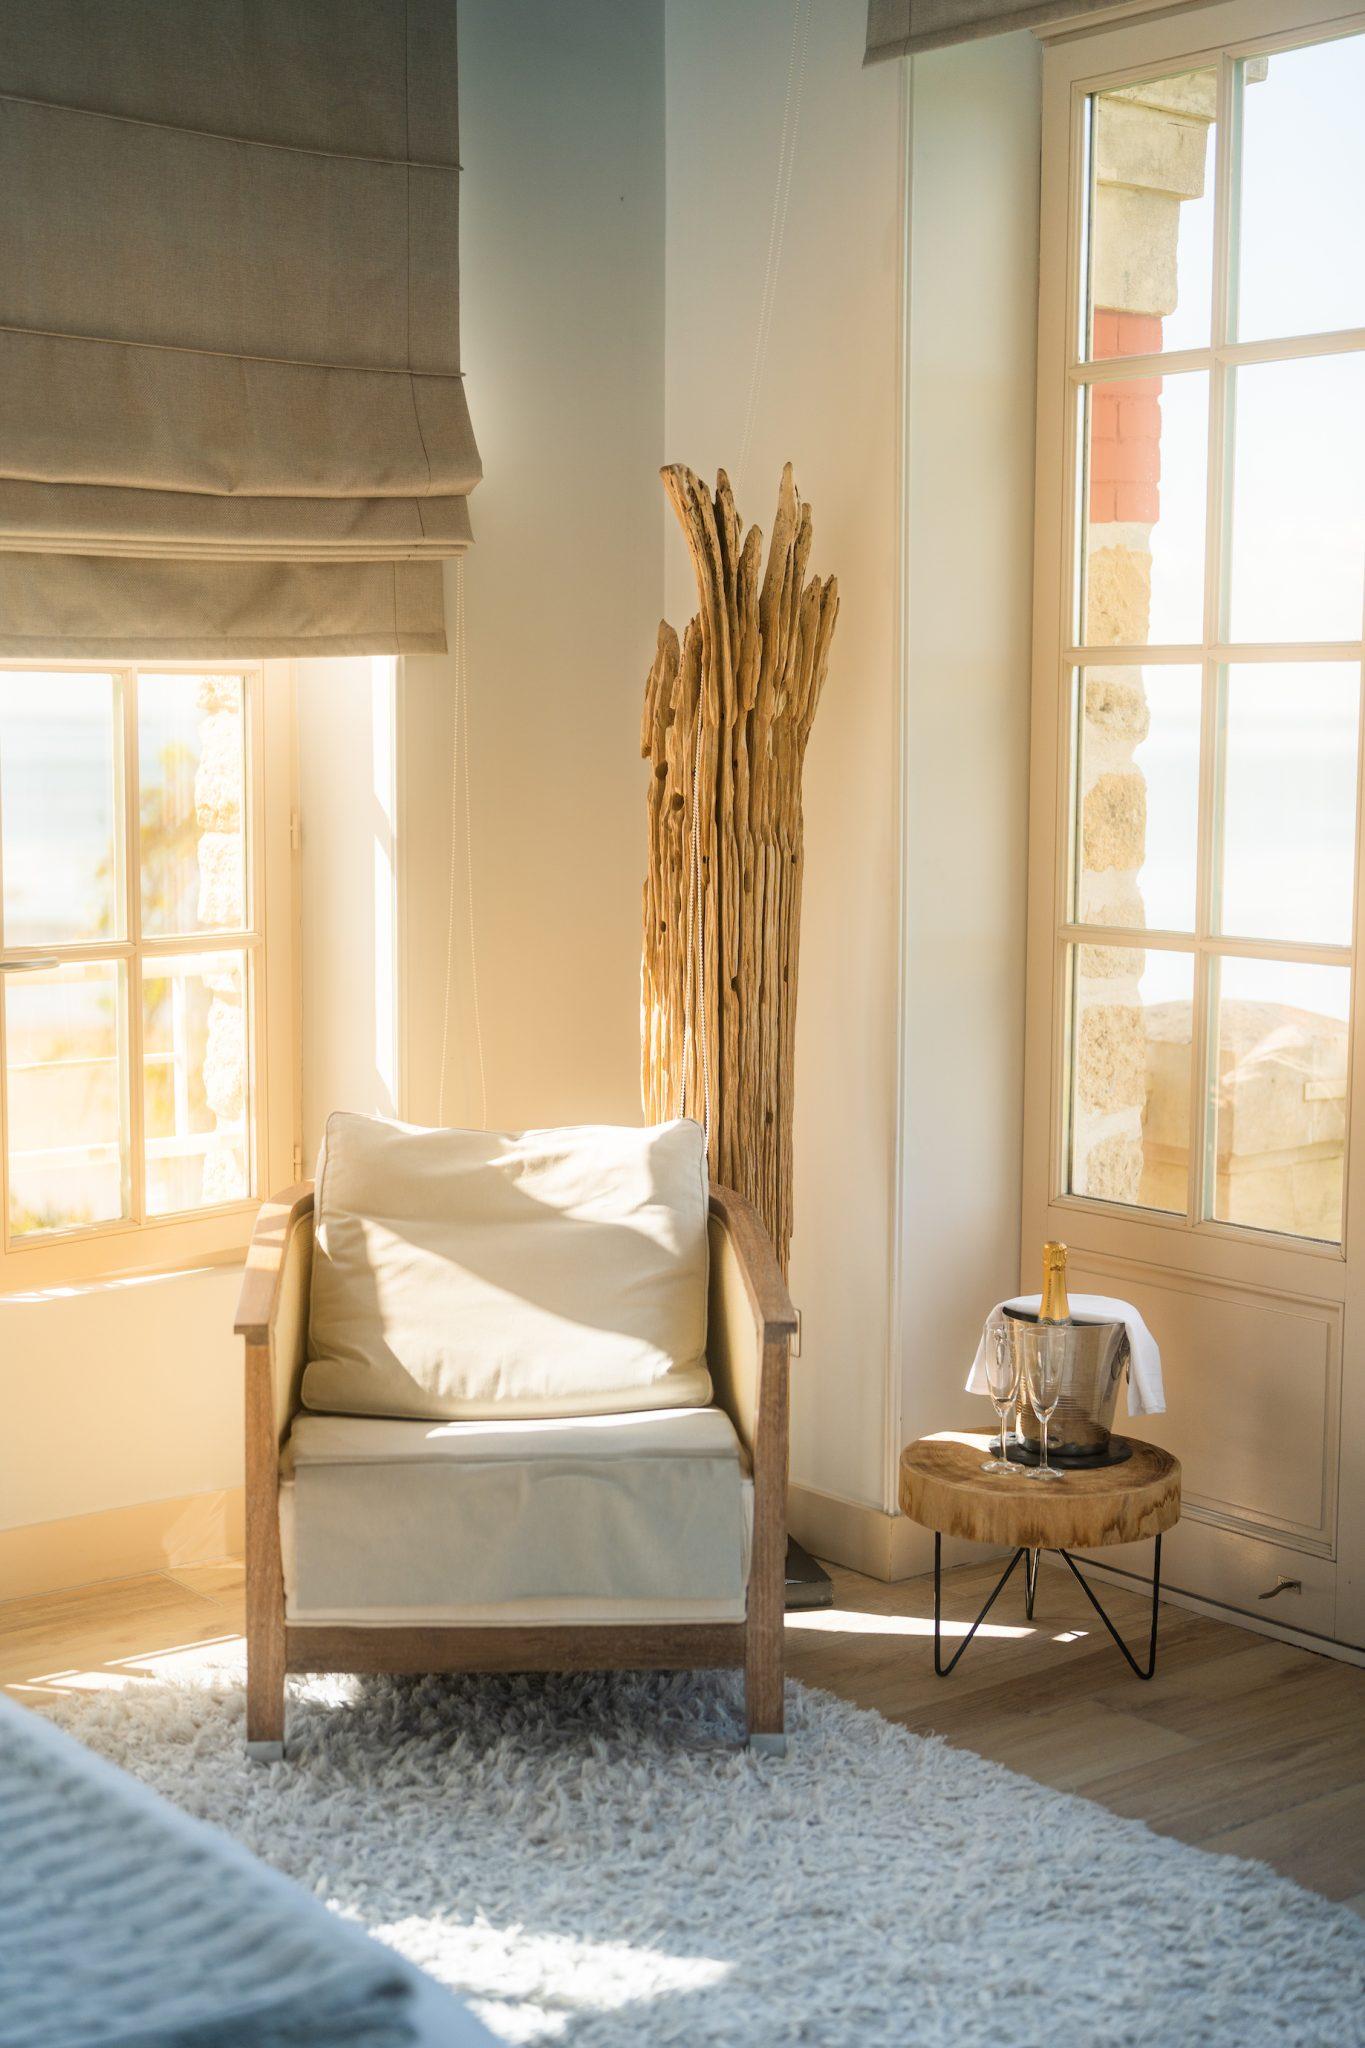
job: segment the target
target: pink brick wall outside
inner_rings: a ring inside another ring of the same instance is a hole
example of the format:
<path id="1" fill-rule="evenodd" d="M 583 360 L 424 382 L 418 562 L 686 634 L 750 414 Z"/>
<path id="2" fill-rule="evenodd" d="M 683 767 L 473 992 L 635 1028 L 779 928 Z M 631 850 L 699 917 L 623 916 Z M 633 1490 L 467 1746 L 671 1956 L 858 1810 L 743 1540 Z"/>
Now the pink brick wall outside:
<path id="1" fill-rule="evenodd" d="M 1154 524 L 1159 516 L 1161 378 L 1143 378 L 1092 386 L 1090 398 L 1089 516 L 1091 523 L 1134 522 Z M 1097 308 L 1093 314 L 1092 355 L 1093 360 L 1160 351 L 1162 336 L 1161 318 Z"/>

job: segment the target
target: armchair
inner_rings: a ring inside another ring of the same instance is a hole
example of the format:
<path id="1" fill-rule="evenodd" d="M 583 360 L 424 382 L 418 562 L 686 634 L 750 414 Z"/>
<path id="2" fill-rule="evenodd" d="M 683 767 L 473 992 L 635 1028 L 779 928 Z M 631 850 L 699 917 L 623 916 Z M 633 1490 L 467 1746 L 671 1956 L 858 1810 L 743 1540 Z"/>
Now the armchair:
<path id="1" fill-rule="evenodd" d="M 716 1408 L 668 1411 L 730 1433 L 717 1409 L 732 1423 L 741 1467 L 752 1484 L 752 1531 L 745 1582 L 735 1560 L 737 1599 L 697 1604 L 710 1618 L 678 1619 L 679 1606 L 652 1619 L 641 1601 L 613 1601 L 610 1589 L 585 1583 L 577 1619 L 519 1620 L 517 1601 L 453 1622 L 432 1617 L 431 1606 L 408 1616 L 383 1601 L 326 1617 L 287 1588 L 286 1543 L 299 1544 L 303 1502 L 294 1500 L 294 1431 L 309 1352 L 310 1285 L 314 1245 L 314 1188 L 303 1182 L 262 1205 L 249 1253 L 234 1327 L 245 1343 L 247 1740 L 249 1754 L 266 1761 L 284 1755 L 286 1673 L 414 1673 L 743 1667 L 749 1747 L 784 1754 L 783 1657 L 789 1346 L 797 1321 L 770 1241 L 756 1212 L 737 1193 L 712 1185 L 709 1196 L 706 1354 Z M 420 1539 L 422 1503 L 408 1467 L 389 1516 L 389 1542 Z M 451 1437 L 450 1426 L 374 1420 L 357 1426 L 370 1432 L 424 1432 L 427 1440 Z M 597 1424 L 643 1424 L 652 1417 L 594 1417 Z M 444 1483 L 464 1484 L 446 1461 Z M 428 1557 L 421 1567 L 429 1584 L 435 1569 Z M 672 1496 L 686 1504 L 686 1478 Z M 659 1531 L 662 1552 L 672 1540 L 667 1528 Z M 311 1428 L 333 1418 L 305 1417 Z"/>

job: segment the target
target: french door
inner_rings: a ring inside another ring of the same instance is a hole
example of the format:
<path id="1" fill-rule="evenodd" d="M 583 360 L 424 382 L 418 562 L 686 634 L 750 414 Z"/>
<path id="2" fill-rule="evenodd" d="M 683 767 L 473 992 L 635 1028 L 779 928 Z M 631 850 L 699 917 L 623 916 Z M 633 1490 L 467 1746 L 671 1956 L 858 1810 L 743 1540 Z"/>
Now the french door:
<path id="1" fill-rule="evenodd" d="M 1361 1000 L 1361 702 L 1365 583 L 1365 15 L 1327 15 L 1319 4 L 1234 2 L 1051 41 L 1045 75 L 1024 1239 L 1026 1274 L 1046 1236 L 1071 1244 L 1073 1287 L 1134 1299 L 1162 1342 L 1168 1413 L 1132 1425 L 1176 1450 L 1185 1465 L 1185 1517 L 1169 1548 L 1174 1586 L 1322 1638 L 1365 1645 L 1365 1010 Z"/>

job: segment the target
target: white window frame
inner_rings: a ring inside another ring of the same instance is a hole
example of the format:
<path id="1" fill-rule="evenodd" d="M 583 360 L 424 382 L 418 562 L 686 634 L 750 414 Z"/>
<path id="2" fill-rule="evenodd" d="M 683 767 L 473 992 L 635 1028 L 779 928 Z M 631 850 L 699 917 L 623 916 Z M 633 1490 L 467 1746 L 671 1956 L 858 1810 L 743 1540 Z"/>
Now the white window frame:
<path id="1" fill-rule="evenodd" d="M 123 1075 L 131 1166 L 130 1215 L 73 1229 L 11 1238 L 9 1221 L 7 1086 L 0 1085 L 0 1193 L 0 1296 L 238 1260 L 246 1248 L 262 1198 L 298 1177 L 298 994 L 295 953 L 297 812 L 295 806 L 292 663 L 285 661 L 126 661 L 87 659 L 79 661 L 3 661 L 2 670 L 109 674 L 115 678 L 116 857 L 124 891 L 122 936 L 87 942 L 6 948 L 0 960 L 17 963 L 32 958 L 121 962 L 129 975 Z M 247 907 L 243 928 L 145 940 L 141 932 L 137 677 L 158 674 L 240 675 L 243 679 L 248 810 Z M 140 964 L 144 959 L 220 948 L 244 951 L 249 961 L 248 1196 L 242 1200 L 165 1217 L 146 1216 L 142 1141 L 144 1084 L 141 1042 Z M 0 1003 L 0 1084 L 6 1075 L 5 1006 Z"/>
<path id="2" fill-rule="evenodd" d="M 1347 1256 L 1353 1185 L 1363 1178 L 1348 1112 L 1363 1061 L 1359 962 L 1365 958 L 1365 887 L 1357 886 L 1353 943 L 1344 947 L 1226 938 L 1214 927 L 1215 732 L 1220 672 L 1229 661 L 1362 660 L 1365 642 L 1224 645 L 1218 611 L 1222 563 L 1227 371 L 1241 364 L 1365 348 L 1365 328 L 1289 342 L 1237 343 L 1226 340 L 1230 236 L 1226 218 L 1233 144 L 1230 45 L 1237 57 L 1276 51 L 1365 29 L 1365 13 L 1284 0 L 1236 0 L 1193 13 L 1050 37 L 1044 95 L 1033 728 L 1035 787 L 1031 821 L 1025 1216 L 1053 1212 L 1049 1229 L 1065 1229 L 1067 1212 L 1081 1212 L 1098 1243 L 1112 1226 L 1161 1233 L 1163 1260 L 1194 1264 L 1201 1255 L 1193 1243 L 1178 1251 L 1178 1237 L 1341 1264 Z M 1203 640 L 1195 646 L 1077 648 L 1073 643 L 1080 552 L 1071 545 L 1079 513 L 1078 388 L 1153 373 L 1152 356 L 1076 361 L 1082 286 L 1086 112 L 1089 95 L 1107 87 L 1214 64 L 1220 70 L 1216 135 L 1215 270 L 1211 346 L 1163 353 L 1159 371 L 1210 370 L 1210 420 Z M 1209 1066 L 1211 960 L 1221 957 L 1277 959 L 1350 967 L 1352 982 L 1342 1235 L 1339 1245 L 1256 1229 L 1204 1215 L 1213 1132 Z M 1203 672 L 1197 911 L 1193 932 L 1141 931 L 1074 922 L 1072 905 L 1074 676 L 1088 658 L 1090 666 L 1199 664 Z M 1068 1192 L 1070 1030 L 1068 960 L 1073 945 L 1135 945 L 1190 954 L 1195 966 L 1191 1067 L 1190 1173 L 1186 1214 L 1146 1209 Z M 1361 718 L 1357 825 L 1365 818 L 1365 717 Z"/>

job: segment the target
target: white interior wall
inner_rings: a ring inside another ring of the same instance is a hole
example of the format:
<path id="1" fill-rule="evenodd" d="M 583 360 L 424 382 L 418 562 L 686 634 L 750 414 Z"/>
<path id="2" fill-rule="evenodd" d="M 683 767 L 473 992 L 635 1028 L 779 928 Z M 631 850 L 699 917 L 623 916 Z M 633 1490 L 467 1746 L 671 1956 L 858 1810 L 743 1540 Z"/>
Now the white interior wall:
<path id="1" fill-rule="evenodd" d="M 639 1119 L 638 974 L 644 787 L 638 744 L 640 703 L 663 599 L 659 503 L 663 380 L 663 21 L 661 0 L 461 0 L 462 352 L 486 478 L 471 500 L 476 543 L 467 564 L 470 783 L 477 982 L 491 1127 Z M 415 1118 L 435 1116 L 445 971 L 451 659 L 405 663 L 403 809 L 408 835 L 409 1108 Z M 477 1069 L 462 844 L 445 1118 L 477 1124 L 484 1108 Z"/>
<path id="2" fill-rule="evenodd" d="M 1018 1284 L 1022 1123 L 1025 909 L 1028 780 L 1041 46 L 1023 32 L 928 53 L 912 61 L 904 855 L 904 1160 L 900 1283 L 901 1434 L 907 1439 L 942 1427 L 990 1427 L 990 1407 L 961 1389 L 986 1311 Z"/>
<path id="3" fill-rule="evenodd" d="M 393 659 L 360 657 L 296 662 L 298 794 L 302 841 L 298 875 L 301 996 L 301 1121 L 305 1173 L 311 1173 L 326 1117 L 334 1108 L 391 1116 L 402 1114 L 399 1020 L 397 748 L 396 663 Z"/>
<path id="4" fill-rule="evenodd" d="M 241 1484 L 241 1348 L 231 1329 L 241 1271 L 231 1267 L 0 1299 L 0 1531 Z"/>
<path id="5" fill-rule="evenodd" d="M 806 870 L 796 1054 L 794 1296 L 803 1313 L 803 1352 L 793 1371 L 793 1478 L 824 1492 L 881 1508 L 885 1490 L 896 1068 L 897 642 L 899 495 L 902 84 L 899 65 L 861 69 L 866 10 L 859 0 L 824 0 L 810 9 L 797 147 L 769 344 L 746 476 L 734 478 L 755 351 L 792 38 L 793 0 L 667 0 L 668 265 L 665 454 L 713 480 L 718 465 L 729 468 L 743 518 L 769 531 L 781 465 L 788 459 L 814 515 L 813 568 L 838 575 L 841 601 L 826 688 L 812 731 L 805 780 Z M 668 532 L 667 613 L 680 629 L 696 603 L 682 536 Z"/>

